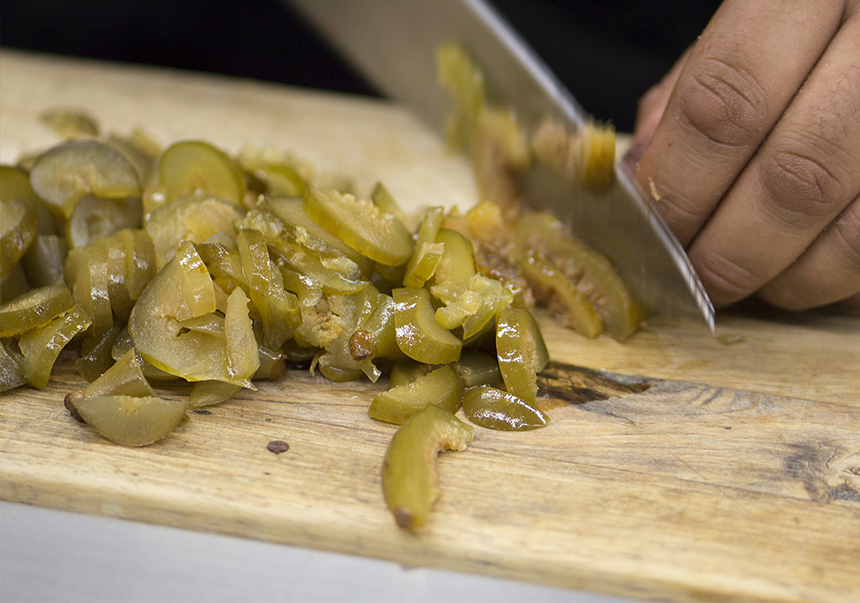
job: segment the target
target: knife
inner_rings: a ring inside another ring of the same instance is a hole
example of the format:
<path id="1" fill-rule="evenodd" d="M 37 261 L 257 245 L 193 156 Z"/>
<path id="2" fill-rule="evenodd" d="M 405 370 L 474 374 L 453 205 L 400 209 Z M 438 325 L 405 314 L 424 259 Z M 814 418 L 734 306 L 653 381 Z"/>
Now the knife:
<path id="1" fill-rule="evenodd" d="M 522 124 L 531 129 L 546 118 L 557 120 L 574 130 L 581 129 L 589 115 L 514 30 L 483 0 L 287 0 L 382 92 L 408 106 L 431 127 L 442 133 L 446 115 L 451 111 L 452 101 L 437 79 L 435 59 L 437 49 L 446 42 L 460 43 L 478 63 L 491 86 L 495 101 L 513 108 Z M 605 255 L 613 264 L 637 300 L 646 308 L 652 318 L 701 325 L 714 331 L 714 309 L 683 248 L 637 186 L 628 166 L 617 160 L 614 183 L 608 191 L 598 194 L 586 192 L 562 178 L 544 173 L 526 180 L 539 209 L 546 209 L 570 227 L 572 234 Z"/>

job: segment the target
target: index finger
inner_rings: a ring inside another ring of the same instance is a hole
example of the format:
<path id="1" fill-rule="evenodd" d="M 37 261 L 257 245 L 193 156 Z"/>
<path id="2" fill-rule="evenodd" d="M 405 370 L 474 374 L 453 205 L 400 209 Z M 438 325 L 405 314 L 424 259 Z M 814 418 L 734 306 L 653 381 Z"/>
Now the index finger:
<path id="1" fill-rule="evenodd" d="M 725 0 L 691 51 L 661 120 L 637 167 L 636 177 L 643 189 L 651 192 L 656 208 L 684 246 L 692 240 L 779 118 L 839 27 L 844 7 L 844 0 L 824 0 L 815 3 L 804 0 L 787 0 L 779 3 L 745 0 Z"/>

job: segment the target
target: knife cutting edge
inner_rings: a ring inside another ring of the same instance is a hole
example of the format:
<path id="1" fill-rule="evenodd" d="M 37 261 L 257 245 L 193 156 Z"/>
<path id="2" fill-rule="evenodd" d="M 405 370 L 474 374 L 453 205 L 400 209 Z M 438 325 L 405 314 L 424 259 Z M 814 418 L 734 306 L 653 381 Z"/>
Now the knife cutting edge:
<path id="1" fill-rule="evenodd" d="M 427 124 L 441 132 L 452 102 L 437 80 L 435 58 L 437 49 L 446 42 L 460 43 L 474 57 L 492 85 L 494 96 L 503 104 L 513 108 L 522 124 L 533 127 L 546 118 L 557 120 L 573 131 L 581 129 L 588 114 L 514 30 L 483 0 L 286 0 L 323 33 L 364 75 L 384 93 L 410 107 Z M 653 318 L 702 325 L 714 331 L 714 309 L 682 246 L 648 202 L 624 163 L 616 160 L 614 182 L 608 191 L 599 194 L 586 192 L 560 177 L 525 179 L 532 185 L 530 199 L 568 225 L 573 235 L 607 256 L 631 291 Z"/>

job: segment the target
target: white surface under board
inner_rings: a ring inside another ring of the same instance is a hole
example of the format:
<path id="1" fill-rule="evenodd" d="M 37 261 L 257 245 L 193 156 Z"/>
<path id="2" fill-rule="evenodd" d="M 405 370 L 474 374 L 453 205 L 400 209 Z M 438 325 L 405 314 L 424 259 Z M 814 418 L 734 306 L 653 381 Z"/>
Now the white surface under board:
<path id="1" fill-rule="evenodd" d="M 449 601 L 579 603 L 623 603 L 624 599 L 446 571 L 404 567 L 399 564 L 110 518 L 92 516 L 0 501 L 0 603 L 38 602 L 91 603 L 120 601 L 124 603 L 181 601 L 213 603 L 243 601 L 268 602 L 433 603 Z"/>

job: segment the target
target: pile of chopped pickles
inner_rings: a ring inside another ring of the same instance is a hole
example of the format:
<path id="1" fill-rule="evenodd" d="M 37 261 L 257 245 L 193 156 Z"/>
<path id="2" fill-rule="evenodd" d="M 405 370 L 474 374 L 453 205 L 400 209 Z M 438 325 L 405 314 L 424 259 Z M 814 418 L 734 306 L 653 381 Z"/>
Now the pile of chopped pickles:
<path id="1" fill-rule="evenodd" d="M 544 214 L 517 211 L 488 197 L 467 212 L 434 206 L 408 217 L 382 183 L 363 197 L 344 176 L 318 173 L 289 153 L 246 146 L 235 157 L 203 140 L 181 140 L 162 149 L 142 132 L 100 137 L 94 119 L 55 110 L 49 120 L 68 137 L 63 143 L 0 169 L 0 390 L 46 386 L 63 349 L 89 385 L 65 396 L 69 413 L 109 440 L 128 446 L 145 446 L 166 437 L 192 409 L 222 403 L 261 379 L 283 379 L 287 367 L 303 366 L 333 381 L 389 379 L 390 388 L 378 393 L 367 410 L 372 419 L 398 425 L 381 469 L 384 497 L 399 526 L 413 530 L 424 523 L 438 490 L 434 459 L 441 450 L 463 450 L 474 436 L 474 426 L 497 430 L 528 430 L 546 426 L 550 419 L 538 406 L 537 375 L 550 360 L 532 309 L 537 300 L 550 306 L 572 327 L 591 338 L 605 331 L 622 341 L 636 329 L 640 316 L 627 290 L 605 259 L 565 235 L 561 224 Z M 524 163 L 521 136 L 505 115 L 489 107 L 474 86 L 479 73 L 457 47 L 440 52 L 443 81 L 462 80 L 451 89 L 461 110 L 451 126 L 455 136 L 472 138 L 473 155 L 501 157 L 507 171 Z M 187 400 L 159 397 L 157 388 L 176 379 L 192 384 Z"/>

